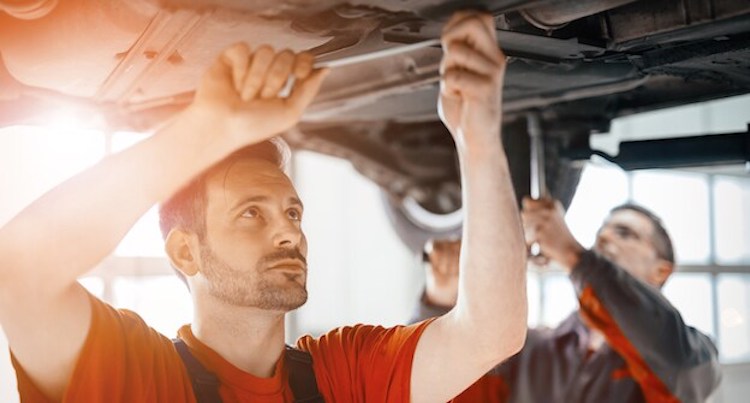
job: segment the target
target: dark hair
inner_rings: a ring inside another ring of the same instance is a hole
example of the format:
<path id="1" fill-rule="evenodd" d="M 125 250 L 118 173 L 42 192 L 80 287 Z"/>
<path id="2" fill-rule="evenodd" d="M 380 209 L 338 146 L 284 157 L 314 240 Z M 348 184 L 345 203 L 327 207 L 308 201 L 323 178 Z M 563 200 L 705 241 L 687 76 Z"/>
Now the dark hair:
<path id="1" fill-rule="evenodd" d="M 162 236 L 164 240 L 173 229 L 178 228 L 196 233 L 200 239 L 204 239 L 206 234 L 206 181 L 214 173 L 231 165 L 240 160 L 251 159 L 257 159 L 267 161 L 272 163 L 284 172 L 289 155 L 289 148 L 283 141 L 277 138 L 268 140 L 239 149 L 201 173 L 167 200 L 162 203 L 159 208 L 159 223 Z M 184 282 L 186 280 L 180 271 L 175 270 Z"/>
<path id="2" fill-rule="evenodd" d="M 612 214 L 619 211 L 628 210 L 636 212 L 647 218 L 652 224 L 653 230 L 652 239 L 652 243 L 659 257 L 674 264 L 675 262 L 675 256 L 672 242 L 670 237 L 664 226 L 662 221 L 659 217 L 649 210 L 641 206 L 631 203 L 626 203 L 615 207 L 610 210 L 610 214 Z"/>

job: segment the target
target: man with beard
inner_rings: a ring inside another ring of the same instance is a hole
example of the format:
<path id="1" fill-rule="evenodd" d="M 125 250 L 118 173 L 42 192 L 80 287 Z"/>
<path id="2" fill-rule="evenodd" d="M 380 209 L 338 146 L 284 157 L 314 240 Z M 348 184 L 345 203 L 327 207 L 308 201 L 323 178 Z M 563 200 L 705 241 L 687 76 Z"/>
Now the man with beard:
<path id="1" fill-rule="evenodd" d="M 715 347 L 708 337 L 684 323 L 678 311 L 663 297 L 659 291 L 674 269 L 674 254 L 671 240 L 660 219 L 645 208 L 632 204 L 614 207 L 599 230 L 593 250 L 586 250 L 576 241 L 565 223 L 562 205 L 550 199 L 538 200 L 524 198 L 522 216 L 528 245 L 538 242 L 543 256 L 563 267 L 569 275 L 581 307 L 554 329 L 530 329 L 521 352 L 494 369 L 455 400 L 461 402 L 704 402 L 718 386 L 721 377 Z M 456 303 L 459 249 L 461 241 L 434 241 L 430 251 L 425 292 L 418 310 L 417 320 L 441 314 Z"/>
<path id="2" fill-rule="evenodd" d="M 312 69 L 312 55 L 237 45 L 225 51 L 204 75 L 193 104 L 153 136 L 131 148 L 107 158 L 41 197 L 0 230 L 0 321 L 8 337 L 23 402 L 113 402 L 204 402 L 201 387 L 193 385 L 179 354 L 183 342 L 189 356 L 219 380 L 217 400 L 288 402 L 298 399 L 289 385 L 294 374 L 284 352 L 284 316 L 306 301 L 307 243 L 301 228 L 303 206 L 290 180 L 284 173 L 276 144 L 268 139 L 294 125 L 319 88 L 325 72 Z M 461 289 L 457 310 L 412 326 L 387 328 L 359 325 L 337 329 L 319 338 L 304 336 L 296 346 L 311 359 L 318 391 L 326 401 L 432 402 L 449 400 L 502 360 L 519 351 L 525 338 L 526 307 L 523 238 L 505 155 L 500 141 L 502 84 L 506 61 L 496 42 L 493 16 L 472 12 L 457 12 L 446 24 L 442 37 L 445 54 L 441 66 L 440 114 L 457 143 L 466 207 Z M 148 327 L 135 313 L 113 308 L 87 293 L 75 280 L 111 252 L 130 227 L 153 204 L 165 200 L 160 213 L 166 251 L 173 266 L 187 279 L 196 311 L 192 323 L 181 328 L 177 345 Z M 287 98 L 279 94 L 290 76 L 296 77 L 295 87 Z"/>

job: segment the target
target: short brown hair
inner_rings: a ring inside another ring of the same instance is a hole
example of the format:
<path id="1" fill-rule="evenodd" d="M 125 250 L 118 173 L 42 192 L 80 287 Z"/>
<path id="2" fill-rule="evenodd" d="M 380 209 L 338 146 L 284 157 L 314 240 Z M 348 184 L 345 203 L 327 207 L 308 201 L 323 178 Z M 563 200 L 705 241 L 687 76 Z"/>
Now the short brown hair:
<path id="1" fill-rule="evenodd" d="M 274 138 L 239 149 L 203 172 L 193 179 L 170 198 L 161 204 L 159 210 L 159 223 L 162 236 L 164 240 L 172 229 L 179 228 L 197 233 L 202 238 L 205 234 L 206 181 L 208 177 L 219 170 L 239 160 L 248 159 L 258 159 L 270 162 L 285 171 L 289 150 L 283 141 Z"/>
<path id="2" fill-rule="evenodd" d="M 642 215 L 648 219 L 652 224 L 653 230 L 652 239 L 652 243 L 659 257 L 674 264 L 675 262 L 675 255 L 672 241 L 660 218 L 649 210 L 639 205 L 631 203 L 626 203 L 615 207 L 610 210 L 610 214 L 620 211 L 626 210 L 633 211 Z"/>

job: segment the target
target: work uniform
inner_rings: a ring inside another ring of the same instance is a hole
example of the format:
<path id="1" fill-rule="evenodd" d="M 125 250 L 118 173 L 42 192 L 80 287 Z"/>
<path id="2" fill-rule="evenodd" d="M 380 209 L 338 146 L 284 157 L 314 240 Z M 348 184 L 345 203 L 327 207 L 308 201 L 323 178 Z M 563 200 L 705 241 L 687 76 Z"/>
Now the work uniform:
<path id="1" fill-rule="evenodd" d="M 580 308 L 554 329 L 530 329 L 523 350 L 494 369 L 457 398 L 455 402 L 565 402 L 703 402 L 718 386 L 721 377 L 716 348 L 707 336 L 684 323 L 680 314 L 656 288 L 638 280 L 624 270 L 590 250 L 582 254 L 579 264 L 572 270 L 570 276 L 579 300 Z M 423 297 L 416 320 L 442 314 L 447 309 L 428 305 Z M 606 341 L 598 350 L 589 350 L 591 327 L 604 333 Z"/>
<path id="2" fill-rule="evenodd" d="M 64 394 L 62 402 L 129 402 L 149 403 L 153 402 L 196 403 L 190 377 L 171 340 L 152 329 L 134 312 L 116 309 L 90 295 L 92 315 L 89 331 Z M 304 336 L 298 342 L 296 347 L 311 354 L 318 390 L 326 402 L 407 402 L 410 397 L 410 385 L 413 356 L 420 336 L 430 322 L 426 321 L 416 325 L 385 328 L 378 326 L 357 325 L 338 328 L 318 338 Z M 287 367 L 283 353 L 276 365 L 273 376 L 266 378 L 257 377 L 236 367 L 194 336 L 188 325 L 180 329 L 179 336 L 202 365 L 217 376 L 220 382 L 219 393 L 224 403 L 255 402 L 282 403 L 295 401 L 288 383 Z M 23 403 L 50 403 L 18 362 L 11 356 L 17 374 L 20 397 Z"/>

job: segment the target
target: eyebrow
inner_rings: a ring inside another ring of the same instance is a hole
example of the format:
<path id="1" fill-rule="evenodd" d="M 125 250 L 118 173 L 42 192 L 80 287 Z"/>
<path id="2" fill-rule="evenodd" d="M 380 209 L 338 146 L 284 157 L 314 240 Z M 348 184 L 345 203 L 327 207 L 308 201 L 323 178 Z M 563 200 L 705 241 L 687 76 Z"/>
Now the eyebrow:
<path id="1" fill-rule="evenodd" d="M 233 205 L 231 212 L 249 203 L 267 203 L 271 200 L 270 197 L 263 195 L 258 195 L 242 199 Z M 286 202 L 291 205 L 295 205 L 299 207 L 304 210 L 304 206 L 301 200 L 297 197 L 292 196 L 286 199 Z"/>
<path id="2" fill-rule="evenodd" d="M 643 239 L 643 236 L 634 229 L 624 224 L 616 223 L 612 225 L 614 226 L 614 228 L 618 230 L 623 230 L 628 233 L 633 235 L 638 239 Z"/>

